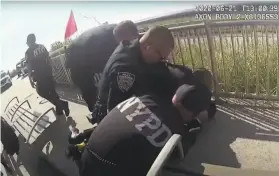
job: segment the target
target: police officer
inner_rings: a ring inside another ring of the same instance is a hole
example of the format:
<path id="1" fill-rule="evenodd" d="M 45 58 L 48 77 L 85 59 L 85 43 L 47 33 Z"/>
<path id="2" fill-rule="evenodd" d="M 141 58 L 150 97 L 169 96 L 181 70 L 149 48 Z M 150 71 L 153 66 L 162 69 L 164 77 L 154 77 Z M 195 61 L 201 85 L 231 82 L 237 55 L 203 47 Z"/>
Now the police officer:
<path id="1" fill-rule="evenodd" d="M 157 71 L 154 66 L 164 59 L 166 59 L 174 47 L 174 40 L 170 31 L 166 27 L 158 26 L 149 29 L 141 38 L 130 42 L 122 41 L 110 58 L 104 69 L 103 76 L 100 82 L 100 87 L 97 100 L 93 114 L 93 118 L 91 123 L 98 122 L 106 115 L 107 111 L 115 107 L 117 104 L 133 95 L 139 95 L 155 91 L 151 90 L 155 87 L 154 79 Z"/>
<path id="2" fill-rule="evenodd" d="M 130 40 L 135 39 L 139 37 L 138 31 L 136 25 L 131 21 L 123 21 L 116 25 L 114 24 L 105 24 L 91 29 L 81 34 L 78 38 L 74 40 L 67 50 L 67 56 L 66 65 L 70 70 L 72 79 L 75 84 L 80 90 L 83 98 L 87 104 L 89 111 L 92 112 L 97 92 L 97 87 L 103 70 L 109 58 L 120 41 L 125 40 Z"/>
<path id="3" fill-rule="evenodd" d="M 42 97 L 46 99 L 54 105 L 56 106 L 56 111 L 57 115 L 63 115 L 64 112 L 67 117 L 69 115 L 70 111 L 69 112 L 68 102 L 61 100 L 58 95 L 55 89 L 55 83 L 53 79 L 52 73 L 52 69 L 50 63 L 50 59 L 49 54 L 47 50 L 43 45 L 39 44 L 36 43 L 36 38 L 34 34 L 29 34 L 27 38 L 27 44 L 29 48 L 27 50 L 25 54 L 26 59 L 28 67 L 29 77 L 30 82 L 32 87 L 34 88 L 35 87 L 35 83 L 33 82 L 36 82 L 36 88 L 38 94 Z"/>
<path id="4" fill-rule="evenodd" d="M 155 85 L 154 84 L 155 88 L 159 86 L 159 89 L 153 90 L 157 95 L 161 95 L 166 100 L 172 100 L 173 105 L 175 106 L 180 113 L 184 116 L 184 122 L 190 122 L 186 124 L 190 132 L 197 130 L 199 130 L 202 124 L 199 122 L 208 120 L 213 118 L 216 112 L 216 107 L 215 103 L 211 100 L 210 106 L 205 109 L 197 114 L 193 114 L 190 112 L 188 112 L 181 106 L 182 102 L 173 95 L 179 86 L 184 84 L 191 85 L 195 85 L 202 84 L 206 86 L 210 91 L 212 84 L 212 77 L 210 72 L 204 68 L 198 69 L 193 72 L 189 67 L 181 65 L 177 65 L 166 62 L 162 62 L 156 66 L 156 72 L 149 76 L 156 80 L 155 83 L 161 85 Z M 84 139 L 88 139 L 95 127 L 94 128 L 86 130 L 75 137 L 69 137 L 69 144 L 76 144 L 83 143 Z M 194 119 L 203 119 L 200 121 L 191 121 Z M 185 119 L 187 117 L 189 119 Z"/>
<path id="5" fill-rule="evenodd" d="M 109 112 L 107 116 L 100 122 L 91 135 L 85 150 L 81 156 L 80 173 L 81 176 L 97 175 L 107 176 L 114 175 L 131 176 L 145 176 L 155 159 L 173 133 L 184 135 L 188 130 L 184 125 L 184 119 L 172 105 L 169 101 L 162 97 L 145 95 L 139 97 L 133 96 L 122 102 Z M 193 86 L 185 84 L 177 89 L 175 96 L 180 101 L 182 106 L 190 113 L 197 113 L 208 107 L 210 101 L 211 93 L 206 87 L 201 84 Z M 193 119 L 191 123 L 199 123 L 197 119 Z"/>

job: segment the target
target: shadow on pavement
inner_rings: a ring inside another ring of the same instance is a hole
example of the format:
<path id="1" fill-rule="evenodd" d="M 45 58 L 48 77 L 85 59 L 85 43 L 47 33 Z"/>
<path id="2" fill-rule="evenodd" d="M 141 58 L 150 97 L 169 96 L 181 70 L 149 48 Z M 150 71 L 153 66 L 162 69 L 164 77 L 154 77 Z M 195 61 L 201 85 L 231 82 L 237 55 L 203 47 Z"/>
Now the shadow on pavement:
<path id="1" fill-rule="evenodd" d="M 56 121 L 51 124 L 41 133 L 31 145 L 25 143 L 24 137 L 19 137 L 20 145 L 20 150 L 17 162 L 17 166 L 20 166 L 22 162 L 22 164 L 30 176 L 74 176 L 78 175 L 78 169 L 76 165 L 73 161 L 68 159 L 65 154 L 65 150 L 68 145 L 68 136 L 70 133 L 69 129 L 69 125 L 74 125 L 75 123 L 71 117 L 66 120 L 66 116 L 57 116 Z M 46 123 L 40 123 L 41 125 L 46 126 Z M 50 118 L 44 118 L 44 120 L 48 120 Z M 36 111 L 34 114 L 39 115 Z M 17 172 L 21 172 L 18 168 Z M 24 174 L 22 173 L 18 175 Z"/>
<path id="2" fill-rule="evenodd" d="M 73 88 L 67 86 L 59 85 L 57 86 L 56 87 L 57 92 L 62 99 L 86 106 L 86 104 L 82 97 L 82 95 L 80 94 L 78 89 L 73 87 Z"/>
<path id="3" fill-rule="evenodd" d="M 227 106 L 218 106 L 219 110 L 216 115 L 216 119 L 210 123 L 207 130 L 203 131 L 196 143 L 192 146 L 183 162 L 177 164 L 177 167 L 186 169 L 194 172 L 203 173 L 205 168 L 201 165 L 204 163 L 235 168 L 240 168 L 239 158 L 236 157 L 235 149 L 242 152 L 253 152 L 249 155 L 260 155 L 266 151 L 266 148 L 260 149 L 256 148 L 251 151 L 244 151 L 250 149 L 253 142 L 250 144 L 249 140 L 258 141 L 267 141 L 279 142 L 279 111 L 264 109 L 244 107 L 234 108 Z M 255 158 L 256 165 L 260 165 L 261 159 Z M 269 169 L 262 166 L 256 169 L 263 169 L 261 170 Z"/>

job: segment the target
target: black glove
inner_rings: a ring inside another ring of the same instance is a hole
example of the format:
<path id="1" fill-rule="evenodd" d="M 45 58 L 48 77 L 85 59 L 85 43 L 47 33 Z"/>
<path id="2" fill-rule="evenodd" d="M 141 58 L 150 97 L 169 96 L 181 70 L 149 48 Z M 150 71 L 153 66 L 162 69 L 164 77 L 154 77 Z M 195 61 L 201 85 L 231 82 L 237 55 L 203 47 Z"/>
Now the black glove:
<path id="1" fill-rule="evenodd" d="M 84 130 L 84 131 L 73 138 L 72 136 L 71 138 L 71 133 L 69 134 L 68 139 L 69 144 L 79 144 L 83 142 L 88 141 L 88 140 L 90 137 L 92 133 L 96 127 L 95 125 L 95 127 L 88 129 Z"/>
<path id="2" fill-rule="evenodd" d="M 85 138 L 83 134 L 83 133 L 78 134 L 78 135 L 73 138 L 71 135 L 71 132 L 68 137 L 68 140 L 69 144 L 79 144 L 83 142 L 84 142 Z"/>
<path id="3" fill-rule="evenodd" d="M 99 123 L 107 114 L 107 106 L 102 104 L 99 104 L 97 103 L 94 108 L 92 115 L 92 120 L 91 118 L 90 123 L 95 124 L 95 123 Z"/>

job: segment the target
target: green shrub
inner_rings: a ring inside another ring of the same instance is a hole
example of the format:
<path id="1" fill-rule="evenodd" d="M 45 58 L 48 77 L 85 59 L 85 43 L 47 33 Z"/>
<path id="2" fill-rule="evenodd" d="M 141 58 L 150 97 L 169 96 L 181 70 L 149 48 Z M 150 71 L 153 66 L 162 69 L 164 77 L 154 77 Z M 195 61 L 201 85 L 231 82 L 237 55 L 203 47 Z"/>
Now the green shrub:
<path id="1" fill-rule="evenodd" d="M 266 37 L 258 37 L 258 44 L 255 48 L 255 40 L 250 36 L 248 39 L 245 35 L 245 48 L 242 36 L 235 38 L 227 37 L 222 39 L 223 51 L 219 37 L 215 35 L 214 40 L 214 51 L 217 64 L 217 73 L 220 84 L 222 90 L 228 92 L 241 92 L 267 94 L 269 90 L 270 93 L 275 95 L 277 83 L 278 57 L 278 47 L 276 39 L 269 37 L 268 45 L 266 42 Z M 192 68 L 204 67 L 212 71 L 211 68 L 210 55 L 208 47 L 208 42 L 206 36 L 200 39 L 200 46 L 196 37 L 194 42 L 192 37 L 190 40 L 190 45 L 187 39 L 181 38 L 180 41 L 176 40 L 176 47 L 173 53 L 175 59 L 175 63 L 187 65 Z M 255 90 L 258 85 L 258 91 Z M 244 49 L 246 49 L 246 56 L 244 50 Z M 257 84 L 257 77 L 258 77 L 258 82 L 259 84 Z M 268 79 L 269 81 L 269 89 L 268 87 Z M 257 59 L 256 60 L 256 54 L 257 52 Z"/>

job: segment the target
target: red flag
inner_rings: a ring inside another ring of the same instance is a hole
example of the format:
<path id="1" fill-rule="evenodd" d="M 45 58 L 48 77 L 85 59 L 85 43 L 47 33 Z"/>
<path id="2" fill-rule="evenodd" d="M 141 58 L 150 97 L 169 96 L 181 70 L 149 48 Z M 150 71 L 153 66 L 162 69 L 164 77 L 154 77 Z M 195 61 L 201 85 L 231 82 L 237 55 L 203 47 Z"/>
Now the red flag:
<path id="1" fill-rule="evenodd" d="M 72 9 L 70 15 L 70 16 L 68 21 L 65 33 L 65 40 L 66 40 L 70 37 L 77 31 L 77 27 L 74 16 Z"/>

